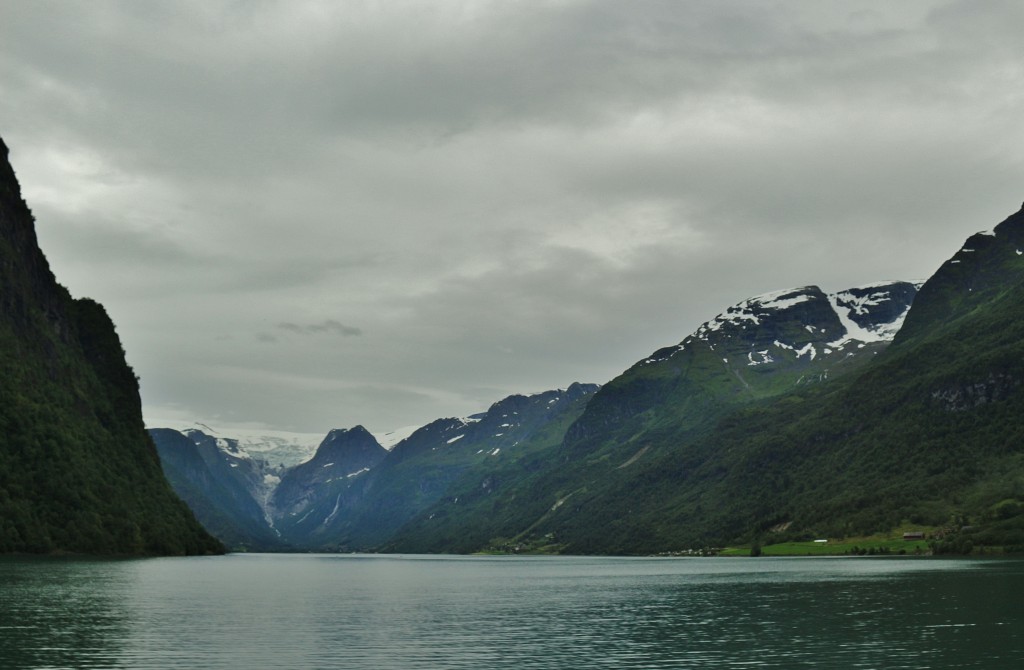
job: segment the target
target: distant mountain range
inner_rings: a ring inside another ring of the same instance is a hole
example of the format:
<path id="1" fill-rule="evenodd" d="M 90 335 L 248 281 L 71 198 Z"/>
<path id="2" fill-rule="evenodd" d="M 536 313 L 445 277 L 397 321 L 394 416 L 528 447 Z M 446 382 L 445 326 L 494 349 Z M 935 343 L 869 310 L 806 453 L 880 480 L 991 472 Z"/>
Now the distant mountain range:
<path id="1" fill-rule="evenodd" d="M 382 442 L 360 426 L 332 431 L 321 440 L 285 435 L 223 435 L 204 427 L 144 430 L 137 384 L 106 311 L 90 299 L 75 300 L 56 281 L 35 239 L 34 222 L 0 141 L 0 445 L 0 552 L 72 552 L 121 555 L 214 553 L 229 548 L 273 551 L 500 552 L 643 554 L 826 537 L 854 538 L 911 527 L 930 534 L 935 552 L 1024 548 L 1024 210 L 970 239 L 925 282 L 883 282 L 829 294 L 812 285 L 742 300 L 680 341 L 646 356 L 604 386 L 581 384 L 530 396 L 512 395 L 474 417 L 440 419 L 413 431 L 396 431 Z"/>
<path id="2" fill-rule="evenodd" d="M 598 386 L 572 383 L 568 388 L 528 396 L 514 395 L 492 405 L 488 411 L 462 419 L 439 419 L 412 432 L 388 451 L 362 426 L 331 431 L 308 460 L 289 467 L 274 466 L 259 453 L 279 455 L 271 449 L 244 451 L 235 439 L 215 438 L 199 430 L 150 429 L 172 485 L 211 531 L 233 548 L 251 550 L 355 550 L 376 547 L 410 519 L 445 495 L 452 484 L 463 478 L 484 475 L 499 463 L 529 459 L 537 452 L 558 444 Z"/>
<path id="3" fill-rule="evenodd" d="M 879 532 L 909 523 L 946 527 L 954 520 L 970 519 L 976 542 L 1018 544 L 1006 497 L 966 505 L 956 500 L 967 490 L 1012 493 L 986 479 L 964 477 L 951 489 L 949 455 L 964 450 L 953 430 L 942 440 L 943 421 L 924 417 L 943 398 L 948 406 L 938 419 L 987 406 L 978 397 L 1006 412 L 1019 380 L 1004 367 L 989 372 L 995 390 L 973 383 L 935 391 L 923 411 L 914 395 L 893 397 L 897 387 L 922 381 L 921 368 L 954 376 L 978 369 L 978 356 L 992 352 L 985 346 L 923 366 L 936 344 L 994 338 L 988 330 L 968 335 L 982 313 L 1012 323 L 1015 315 L 1003 302 L 1024 275 L 1024 262 L 1018 264 L 1019 213 L 987 235 L 976 236 L 928 282 L 887 281 L 829 294 L 814 286 L 778 291 L 741 301 L 707 322 L 678 344 L 653 352 L 604 386 L 574 384 L 565 391 L 506 398 L 474 418 L 436 420 L 386 450 L 362 427 L 330 432 L 308 462 L 276 470 L 279 481 L 239 464 L 231 469 L 261 507 L 267 526 L 247 537 L 218 535 L 234 546 L 255 549 L 430 552 L 531 551 L 590 553 L 652 553 L 740 542 Z M 944 447 L 924 449 L 904 435 L 914 425 L 938 431 Z M 223 506 L 241 519 L 255 516 L 234 498 Z M 231 440 L 216 441 L 224 463 L 233 460 Z M 198 446 L 211 438 L 195 430 L 188 437 Z M 153 432 L 163 455 L 166 440 Z M 926 494 L 937 480 L 946 488 Z M 994 257 L 1006 263 L 996 272 Z"/>

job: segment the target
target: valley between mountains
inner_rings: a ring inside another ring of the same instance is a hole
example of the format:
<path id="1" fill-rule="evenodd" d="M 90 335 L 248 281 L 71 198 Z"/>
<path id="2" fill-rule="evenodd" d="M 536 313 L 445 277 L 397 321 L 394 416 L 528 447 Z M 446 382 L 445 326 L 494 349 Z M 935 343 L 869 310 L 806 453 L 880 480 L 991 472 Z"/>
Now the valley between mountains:
<path id="1" fill-rule="evenodd" d="M 361 426 L 331 431 L 318 445 L 232 439 L 209 429 L 150 429 L 169 481 L 207 529 L 228 546 L 237 550 L 431 552 L 520 551 L 589 554 L 639 554 L 699 551 L 722 546 L 893 535 L 910 528 L 927 534 L 933 551 L 1017 550 L 1024 545 L 1024 392 L 1024 213 L 1018 211 L 990 231 L 974 235 L 926 281 L 890 281 L 828 293 L 813 285 L 760 295 L 730 307 L 678 343 L 653 352 L 604 385 L 573 383 L 563 390 L 504 398 L 474 417 L 437 419 L 386 448 Z"/>
<path id="2" fill-rule="evenodd" d="M 819 540 L 873 541 L 886 550 L 906 532 L 926 537 L 929 552 L 1024 551 L 1024 211 L 1018 211 L 990 230 L 972 235 L 925 281 L 889 281 L 828 293 L 813 285 L 769 293 L 734 304 L 681 340 L 646 356 L 603 385 L 570 383 L 562 390 L 506 397 L 470 418 L 441 418 L 413 431 L 376 437 L 359 426 L 335 430 L 322 439 L 225 435 L 201 425 L 182 431 L 143 425 L 138 384 L 107 311 L 95 301 L 74 298 L 56 280 L 37 242 L 33 218 L 0 141 L 0 496 L 0 552 L 137 555 L 218 553 L 223 551 L 526 552 L 593 554 L 688 553 L 739 545 L 755 548 Z"/>

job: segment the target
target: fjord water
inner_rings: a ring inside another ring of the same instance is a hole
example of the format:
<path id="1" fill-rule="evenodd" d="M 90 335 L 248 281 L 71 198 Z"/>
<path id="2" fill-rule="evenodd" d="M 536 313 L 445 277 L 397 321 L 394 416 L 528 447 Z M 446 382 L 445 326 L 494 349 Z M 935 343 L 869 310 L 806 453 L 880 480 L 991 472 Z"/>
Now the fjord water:
<path id="1" fill-rule="evenodd" d="M 72 559 L 0 558 L 0 667 L 7 668 L 474 668 L 684 668 L 689 667 L 1024 668 L 1024 560 L 982 560 L 834 558 L 680 559 L 533 557 L 410 557 L 315 555 L 231 555 L 223 557 L 107 561 Z"/>

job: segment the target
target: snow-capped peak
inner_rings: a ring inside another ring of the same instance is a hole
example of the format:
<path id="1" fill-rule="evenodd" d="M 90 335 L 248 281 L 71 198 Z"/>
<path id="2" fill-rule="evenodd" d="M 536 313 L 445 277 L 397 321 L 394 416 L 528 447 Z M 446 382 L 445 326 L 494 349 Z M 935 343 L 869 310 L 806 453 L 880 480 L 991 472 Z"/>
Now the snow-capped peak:
<path id="1" fill-rule="evenodd" d="M 855 343 L 858 349 L 866 345 L 891 342 L 902 325 L 915 295 L 923 282 L 884 281 L 872 283 L 828 294 L 815 285 L 770 292 L 741 301 L 702 325 L 678 346 L 661 349 L 642 361 L 643 366 L 671 359 L 692 345 L 707 346 L 728 365 L 763 366 L 784 360 L 803 359 L 809 362 L 842 350 L 844 358 L 851 353 L 846 344 Z"/>
<path id="2" fill-rule="evenodd" d="M 821 290 L 816 285 L 771 292 L 747 299 L 730 307 L 724 312 L 700 326 L 694 335 L 701 340 L 707 341 L 712 333 L 716 333 L 724 328 L 737 327 L 745 329 L 749 326 L 761 325 L 763 319 L 801 304 L 823 297 Z"/>

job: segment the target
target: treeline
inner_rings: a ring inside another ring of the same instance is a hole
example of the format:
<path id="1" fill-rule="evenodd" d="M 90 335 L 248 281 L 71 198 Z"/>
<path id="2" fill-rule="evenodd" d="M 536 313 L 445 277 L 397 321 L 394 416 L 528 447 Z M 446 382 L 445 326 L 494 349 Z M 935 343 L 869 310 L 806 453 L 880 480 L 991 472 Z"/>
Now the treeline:
<path id="1" fill-rule="evenodd" d="M 67 319 L 65 339 L 39 340 L 27 346 L 8 323 L 0 327 L 0 350 L 5 352 L 0 365 L 4 382 L 0 386 L 0 427 L 3 442 L 0 451 L 0 552 L 78 552 L 96 554 L 191 554 L 221 551 L 220 545 L 198 525 L 189 509 L 173 494 L 163 477 L 156 454 L 142 424 L 136 380 L 125 362 L 112 325 L 95 303 L 78 301 L 70 314 L 87 316 L 83 321 Z"/>

